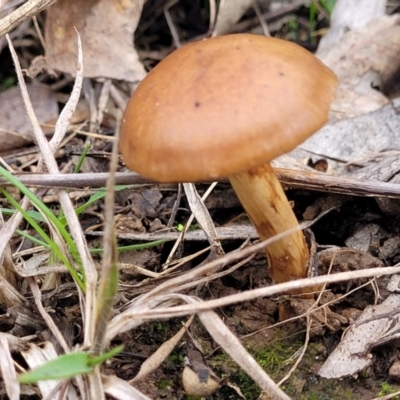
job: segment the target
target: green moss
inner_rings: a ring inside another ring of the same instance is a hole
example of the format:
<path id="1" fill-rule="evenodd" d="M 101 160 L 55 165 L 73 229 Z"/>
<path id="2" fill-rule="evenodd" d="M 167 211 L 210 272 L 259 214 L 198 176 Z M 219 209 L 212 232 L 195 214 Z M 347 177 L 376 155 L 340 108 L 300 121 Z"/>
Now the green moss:
<path id="1" fill-rule="evenodd" d="M 345 398 L 348 400 L 350 400 L 354 398 L 353 393 L 350 389 L 349 389 L 345 391 Z"/>
<path id="2" fill-rule="evenodd" d="M 254 355 L 258 363 L 272 375 L 270 376 L 276 375 L 282 368 L 290 363 L 289 358 L 295 352 L 294 346 L 290 346 L 284 345 L 280 342 L 276 342 L 273 346 L 265 348 Z"/>
<path id="3" fill-rule="evenodd" d="M 360 400 L 360 389 L 364 396 L 367 390 L 369 394 L 381 397 L 394 393 L 398 390 L 396 384 L 379 383 L 380 386 L 372 385 L 370 379 L 363 378 L 371 373 L 366 371 L 356 379 L 350 377 L 339 380 L 322 378 L 317 375 L 318 366 L 323 362 L 322 350 L 319 340 L 310 342 L 304 357 L 294 373 L 281 389 L 293 399 L 310 400 L 330 400 L 334 399 L 353 400 Z M 271 341 L 267 346 L 261 346 L 262 340 L 258 341 L 253 338 L 250 346 L 248 341 L 245 345 L 247 349 L 272 378 L 276 382 L 285 375 L 293 364 L 291 358 L 303 344 L 303 339 L 302 335 L 287 337 L 291 333 L 283 330 L 279 332 L 275 331 Z M 259 398 L 260 390 L 255 382 L 245 373 L 224 353 L 219 353 L 208 360 L 210 367 L 220 376 L 228 376 L 229 382 L 237 386 L 248 400 L 255 400 Z M 242 398 L 231 388 L 224 386 L 214 396 L 214 400 L 238 400 Z M 400 396 L 395 397 L 400 400 Z"/>
<path id="4" fill-rule="evenodd" d="M 260 394 L 260 390 L 258 386 L 248 375 L 241 371 L 237 371 L 230 377 L 230 381 L 238 386 L 246 399 L 249 400 L 257 399 Z"/>
<path id="5" fill-rule="evenodd" d="M 157 384 L 158 389 L 163 390 L 161 389 L 165 389 L 169 387 L 173 386 L 173 381 L 171 380 L 160 380 Z"/>
<path id="6" fill-rule="evenodd" d="M 158 321 L 156 321 L 152 324 L 154 324 L 154 327 L 157 332 L 164 333 L 166 331 L 166 327 L 164 326 L 162 322 Z"/>
<path id="7" fill-rule="evenodd" d="M 385 381 L 381 383 L 381 389 L 377 395 L 379 397 L 383 397 L 390 394 L 395 393 L 399 390 L 388 383 L 388 382 Z M 400 399 L 400 396 L 396 396 L 392 398 L 396 400 Z"/>
<path id="8" fill-rule="evenodd" d="M 167 358 L 166 361 L 173 363 L 171 364 L 182 366 L 184 361 L 184 356 L 179 350 L 175 349 Z"/>
<path id="9" fill-rule="evenodd" d="M 275 334 L 275 340 L 271 345 L 260 348 L 247 348 L 256 360 L 274 380 L 280 380 L 289 369 L 294 362 L 291 358 L 303 344 L 301 335 L 296 336 L 289 339 L 279 339 L 280 335 L 286 337 L 287 333 L 285 332 Z"/>
<path id="10" fill-rule="evenodd" d="M 16 82 L 14 77 L 8 77 L 4 79 L 4 80 L 0 85 L 0 92 L 10 88 L 16 85 Z"/>
<path id="11" fill-rule="evenodd" d="M 289 340 L 278 340 L 268 346 L 260 347 L 246 345 L 246 349 L 274 380 L 279 380 L 290 367 L 291 363 L 290 358 L 301 346 L 302 344 L 301 338 L 294 339 L 292 338 Z M 260 390 L 258 386 L 246 373 L 239 369 L 236 363 L 228 356 L 223 352 L 212 357 L 209 363 L 210 367 L 214 369 L 220 376 L 231 371 L 229 377 L 229 381 L 233 384 L 239 387 L 242 393 L 247 400 L 257 400 L 260 394 Z M 218 399 L 230 399 L 235 400 L 241 398 L 231 389 L 227 388 L 223 388 L 218 391 L 219 395 Z M 287 393 L 291 392 L 290 383 L 284 389 Z M 280 334 L 275 334 L 275 338 L 279 338 Z M 282 336 L 286 336 L 286 333 L 282 333 Z"/>
<path id="12" fill-rule="evenodd" d="M 320 395 L 315 393 L 312 393 L 307 396 L 307 400 L 321 400 L 321 396 Z M 302 397 L 302 399 L 304 398 L 305 400 L 305 397 Z"/>

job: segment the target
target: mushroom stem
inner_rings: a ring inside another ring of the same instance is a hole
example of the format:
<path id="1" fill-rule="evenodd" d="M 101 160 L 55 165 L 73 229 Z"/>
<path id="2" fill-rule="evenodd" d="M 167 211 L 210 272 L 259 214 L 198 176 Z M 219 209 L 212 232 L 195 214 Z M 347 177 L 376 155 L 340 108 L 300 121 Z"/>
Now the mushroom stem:
<path id="1" fill-rule="evenodd" d="M 240 201 L 256 229 L 261 239 L 265 240 L 294 227 L 298 226 L 298 222 L 271 165 L 268 163 L 259 167 L 254 167 L 246 172 L 233 175 L 229 177 L 231 183 Z M 303 234 L 300 230 L 292 233 L 266 247 L 266 251 L 269 263 L 271 276 L 275 283 L 280 283 L 307 277 L 307 265 L 309 257 L 309 251 Z"/>

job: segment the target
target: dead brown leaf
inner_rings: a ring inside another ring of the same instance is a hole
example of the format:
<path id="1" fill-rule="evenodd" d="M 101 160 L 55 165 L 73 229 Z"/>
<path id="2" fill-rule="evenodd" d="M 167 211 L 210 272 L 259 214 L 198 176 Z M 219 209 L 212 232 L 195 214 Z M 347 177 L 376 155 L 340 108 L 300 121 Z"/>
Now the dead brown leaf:
<path id="1" fill-rule="evenodd" d="M 396 295 L 391 295 L 381 304 L 367 307 L 362 314 L 354 324 L 350 326 L 341 342 L 324 363 L 319 372 L 320 376 L 330 379 L 353 375 L 362 370 L 373 363 L 373 357 L 371 353 L 371 348 L 380 344 L 395 340 L 398 336 L 399 316 L 396 312 L 400 303 L 400 298 Z"/>
<path id="2" fill-rule="evenodd" d="M 364 27 L 347 32 L 336 45 L 319 53 L 320 59 L 336 73 L 340 81 L 337 99 L 333 106 L 333 110 L 341 112 L 346 117 L 354 116 L 377 110 L 388 102 L 387 98 L 375 88 L 385 91 L 393 82 L 400 64 L 400 16 L 396 14 L 392 16 L 382 16 L 371 21 Z"/>
<path id="3" fill-rule="evenodd" d="M 1 152 L 7 150 L 14 149 L 33 142 L 32 127 L 27 116 L 19 87 L 14 87 L 5 91 L 0 94 L 0 134 Z M 59 114 L 57 102 L 54 94 L 49 87 L 42 85 L 30 85 L 28 90 L 36 115 L 40 124 L 49 123 L 56 120 Z M 45 133 L 50 133 L 52 129 L 45 129 Z"/>
<path id="4" fill-rule="evenodd" d="M 48 9 L 45 31 L 46 61 L 48 68 L 69 73 L 75 76 L 76 60 L 76 28 L 82 39 L 84 54 L 84 77 L 104 77 L 135 82 L 140 80 L 145 76 L 145 71 L 133 46 L 133 35 L 139 20 L 144 0 L 88 0 L 77 0 L 72 2 L 68 0 L 60 0 Z"/>

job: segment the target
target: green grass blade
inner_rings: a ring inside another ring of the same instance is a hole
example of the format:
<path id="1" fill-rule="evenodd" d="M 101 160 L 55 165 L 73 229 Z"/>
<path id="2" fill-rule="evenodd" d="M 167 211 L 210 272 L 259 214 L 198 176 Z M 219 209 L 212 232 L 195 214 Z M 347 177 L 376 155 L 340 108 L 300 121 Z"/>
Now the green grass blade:
<path id="1" fill-rule="evenodd" d="M 115 347 L 106 353 L 101 354 L 98 356 L 90 356 L 89 359 L 89 365 L 94 367 L 95 366 L 104 362 L 110 359 L 121 352 L 123 349 L 123 345 Z"/>
<path id="2" fill-rule="evenodd" d="M 71 274 L 74 278 L 81 289 L 85 291 L 84 276 L 84 272 L 77 248 L 72 238 L 65 228 L 54 214 L 38 197 L 7 170 L 0 166 L 0 174 L 5 178 L 31 201 L 31 202 L 55 227 L 68 245 L 69 250 L 75 261 L 78 265 L 80 274 L 83 276 L 83 281 L 79 276 L 75 270 L 53 241 L 50 242 L 51 247 L 58 249 L 55 253 L 64 264 L 66 259 L 67 261 L 66 266 Z M 8 196 L 10 203 L 23 214 L 25 219 L 33 226 L 40 227 L 26 212 L 23 212 L 18 203 L 10 196 Z M 9 194 L 3 188 L 1 192 Z"/>
<path id="3" fill-rule="evenodd" d="M 327 12 L 329 16 L 331 16 L 333 9 L 336 3 L 336 0 L 320 0 L 320 3 L 321 5 L 325 10 Z"/>
<path id="4" fill-rule="evenodd" d="M 106 196 L 106 192 L 105 188 L 100 188 L 99 190 L 92 194 L 92 195 L 87 202 L 82 205 L 75 210 L 77 215 L 79 215 L 82 213 L 90 206 L 94 203 L 102 199 Z M 115 191 L 125 190 L 123 189 L 129 188 L 130 185 L 119 185 L 115 187 Z M 61 223 L 66 224 L 66 222 L 65 217 L 61 217 L 60 220 Z"/>
<path id="5" fill-rule="evenodd" d="M 79 173 L 82 167 L 82 165 L 90 148 L 90 146 L 91 144 L 89 140 L 84 147 L 83 151 L 82 152 L 74 169 L 74 173 Z"/>
<path id="6" fill-rule="evenodd" d="M 18 382 L 26 384 L 33 384 L 39 381 L 49 380 L 66 379 L 72 378 L 79 375 L 91 372 L 93 367 L 89 365 L 89 354 L 82 352 L 77 353 L 73 353 L 62 355 L 55 359 L 47 362 L 40 366 L 18 376 Z"/>
<path id="7" fill-rule="evenodd" d="M 42 246 L 48 249 L 49 250 L 51 250 L 51 248 L 49 244 L 23 231 L 18 229 L 16 232 L 21 236 L 30 241 L 40 246 Z"/>
<path id="8" fill-rule="evenodd" d="M 85 285 L 84 283 L 75 269 L 71 264 L 66 256 L 64 255 L 56 244 L 38 224 L 26 211 L 21 208 L 19 204 L 4 188 L 0 187 L 0 193 L 2 193 L 13 207 L 21 213 L 25 219 L 32 227 L 41 237 L 51 250 L 56 257 L 66 266 L 69 272 L 74 279 L 82 290 L 85 291 Z"/>
<path id="9" fill-rule="evenodd" d="M 50 380 L 69 379 L 79 375 L 91 372 L 95 366 L 104 362 L 118 354 L 123 350 L 123 346 L 119 346 L 112 349 L 108 352 L 94 357 L 85 352 L 81 352 L 66 354 L 49 361 L 42 365 L 19 375 L 18 377 L 18 381 L 23 384 L 34 384 L 40 381 Z"/>
<path id="10" fill-rule="evenodd" d="M 83 275 L 84 271 L 82 269 L 80 258 L 77 249 L 73 240 L 63 225 L 54 214 L 38 197 L 7 170 L 0 166 L 0 175 L 7 179 L 10 183 L 21 191 L 32 203 L 32 204 L 50 220 L 63 238 L 66 242 L 68 246 L 71 253 L 75 259 L 80 268 L 80 271 Z"/>
<path id="11" fill-rule="evenodd" d="M 106 190 L 105 188 L 101 188 L 93 194 L 86 203 L 76 209 L 76 211 L 78 215 L 84 211 L 91 205 L 96 202 L 102 199 L 106 196 Z M 115 186 L 114 190 L 117 191 L 125 190 L 125 189 L 129 188 L 130 185 L 117 185 L 119 186 Z"/>
<path id="12" fill-rule="evenodd" d="M 37 221 L 40 222 L 45 223 L 46 221 L 43 217 L 38 211 L 30 210 L 26 212 L 29 214 L 27 215 L 29 215 Z M 15 210 L 6 208 L 0 208 L 0 212 L 4 215 L 11 216 L 15 214 Z"/>
<path id="13" fill-rule="evenodd" d="M 141 244 L 139 244 L 123 246 L 116 247 L 119 252 L 123 251 L 127 251 L 131 250 L 138 251 L 158 246 L 172 239 L 161 239 L 150 242 Z M 89 250 L 91 254 L 98 254 L 103 252 L 103 248 L 91 248 Z"/>

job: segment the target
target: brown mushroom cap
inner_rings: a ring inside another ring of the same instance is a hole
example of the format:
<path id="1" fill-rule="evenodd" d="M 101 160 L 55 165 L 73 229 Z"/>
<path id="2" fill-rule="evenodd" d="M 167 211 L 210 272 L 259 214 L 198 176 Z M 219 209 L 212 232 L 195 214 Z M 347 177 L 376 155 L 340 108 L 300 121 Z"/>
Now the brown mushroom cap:
<path id="1" fill-rule="evenodd" d="M 316 131 L 327 121 L 329 109 L 338 83 L 334 73 L 310 53 L 297 45 L 279 39 L 247 34 L 238 34 L 212 38 L 189 44 L 173 52 L 155 67 L 140 84 L 129 101 L 122 121 L 120 144 L 121 152 L 128 167 L 146 177 L 163 182 L 212 180 L 238 173 L 263 164 L 284 153 L 290 151 Z"/>

